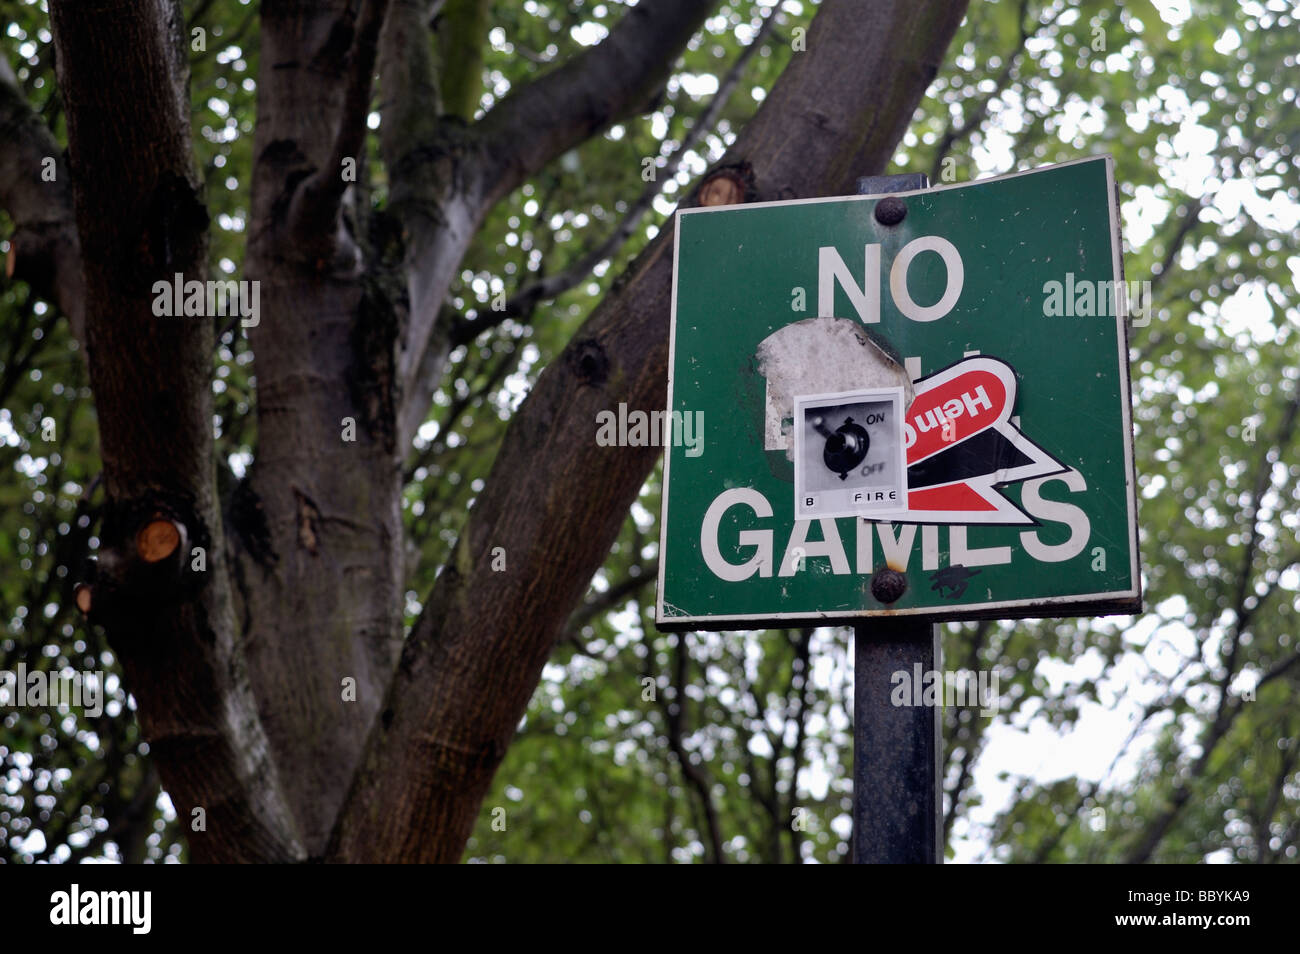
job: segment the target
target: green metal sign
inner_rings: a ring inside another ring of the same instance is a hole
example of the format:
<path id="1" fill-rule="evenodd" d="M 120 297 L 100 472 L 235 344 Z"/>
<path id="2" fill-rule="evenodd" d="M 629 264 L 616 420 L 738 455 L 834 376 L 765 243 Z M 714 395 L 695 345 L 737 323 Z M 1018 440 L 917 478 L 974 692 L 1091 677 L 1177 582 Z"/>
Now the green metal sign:
<path id="1" fill-rule="evenodd" d="M 1126 333 L 1130 301 L 1142 300 L 1124 283 L 1112 160 L 1099 157 L 968 184 L 900 194 L 791 201 L 682 211 L 677 219 L 669 390 L 669 419 L 704 421 L 692 443 L 670 442 L 665 455 L 657 619 L 667 629 L 722 629 L 910 614 L 936 618 L 1055 616 L 1133 612 L 1141 605 Z M 870 585 L 886 566 L 907 578 L 902 596 Z"/>

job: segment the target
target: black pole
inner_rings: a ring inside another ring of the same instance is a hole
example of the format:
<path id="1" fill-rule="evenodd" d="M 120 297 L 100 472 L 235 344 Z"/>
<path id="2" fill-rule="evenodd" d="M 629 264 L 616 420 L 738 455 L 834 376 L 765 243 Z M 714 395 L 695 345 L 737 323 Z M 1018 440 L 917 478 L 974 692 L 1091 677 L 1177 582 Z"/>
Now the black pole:
<path id="1" fill-rule="evenodd" d="M 920 696 L 926 674 L 940 669 L 941 653 L 938 625 L 897 616 L 855 626 L 854 725 L 854 813 L 853 858 L 855 863 L 942 863 L 941 822 L 941 710 L 939 705 L 923 705 Z M 862 177 L 857 180 L 857 194 L 869 195 L 925 189 L 930 185 L 925 174 L 911 173 L 902 175 Z M 893 695 L 901 680 L 906 680 L 910 705 L 893 705 Z M 904 210 L 884 219 L 877 209 L 877 219 L 892 226 L 906 214 Z"/>
<path id="2" fill-rule="evenodd" d="M 941 743 L 941 706 L 919 704 L 925 674 L 940 670 L 941 656 L 938 625 L 897 616 L 855 626 L 854 713 L 854 813 L 853 858 L 855 863 L 942 863 L 940 765 Z M 905 679 L 909 705 L 895 705 L 892 697 Z"/>

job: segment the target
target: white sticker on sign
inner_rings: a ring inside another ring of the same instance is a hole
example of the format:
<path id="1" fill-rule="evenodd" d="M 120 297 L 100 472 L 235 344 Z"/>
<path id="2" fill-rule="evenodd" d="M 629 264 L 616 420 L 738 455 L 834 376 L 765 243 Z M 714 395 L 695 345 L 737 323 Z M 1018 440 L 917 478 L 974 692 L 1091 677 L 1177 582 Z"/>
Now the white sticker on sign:
<path id="1" fill-rule="evenodd" d="M 885 517 L 903 513 L 907 506 L 906 452 L 903 433 L 904 391 L 901 387 L 798 396 L 794 397 L 795 477 L 795 517 L 801 519 L 847 516 Z"/>

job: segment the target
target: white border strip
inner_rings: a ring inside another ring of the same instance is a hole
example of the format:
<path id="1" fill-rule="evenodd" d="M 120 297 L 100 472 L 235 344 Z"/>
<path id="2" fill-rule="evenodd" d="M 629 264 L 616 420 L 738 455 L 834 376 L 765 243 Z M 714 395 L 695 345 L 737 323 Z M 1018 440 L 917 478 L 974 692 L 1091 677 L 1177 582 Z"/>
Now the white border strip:
<path id="1" fill-rule="evenodd" d="M 658 618 L 655 622 L 674 627 L 684 623 L 700 623 L 717 624 L 720 629 L 744 628 L 728 625 L 738 621 L 792 621 L 823 620 L 831 623 L 847 619 L 929 615 L 942 618 L 946 621 L 960 620 L 964 614 L 1021 607 L 1041 607 L 1045 609 L 1053 605 L 1071 605 L 1132 598 L 1132 592 L 1105 592 L 1098 593 L 970 604 L 953 604 L 948 607 L 936 607 L 932 606 L 894 609 L 883 607 L 876 609 L 811 611 L 803 613 L 777 613 L 735 614 L 712 616 L 671 616 Z M 1052 618 L 1051 613 L 1015 614 L 1012 618 Z M 1117 611 L 1117 615 L 1128 615 L 1128 611 Z"/>

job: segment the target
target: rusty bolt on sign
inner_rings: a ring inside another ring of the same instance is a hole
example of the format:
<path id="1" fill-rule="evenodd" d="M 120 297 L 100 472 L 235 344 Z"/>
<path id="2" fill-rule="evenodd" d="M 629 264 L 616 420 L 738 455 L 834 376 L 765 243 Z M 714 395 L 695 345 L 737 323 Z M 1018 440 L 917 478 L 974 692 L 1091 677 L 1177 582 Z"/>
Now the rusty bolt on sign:
<path id="1" fill-rule="evenodd" d="M 874 574 L 871 581 L 870 588 L 872 596 L 880 602 L 886 604 L 891 604 L 897 601 L 907 589 L 907 579 L 905 574 L 887 567 Z"/>
<path id="2" fill-rule="evenodd" d="M 906 203 L 901 199 L 895 196 L 890 196 L 880 200 L 875 207 L 874 216 L 879 223 L 886 226 L 894 226 L 903 220 L 907 213 Z"/>

